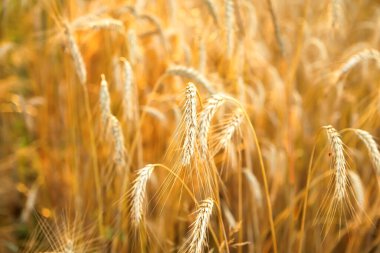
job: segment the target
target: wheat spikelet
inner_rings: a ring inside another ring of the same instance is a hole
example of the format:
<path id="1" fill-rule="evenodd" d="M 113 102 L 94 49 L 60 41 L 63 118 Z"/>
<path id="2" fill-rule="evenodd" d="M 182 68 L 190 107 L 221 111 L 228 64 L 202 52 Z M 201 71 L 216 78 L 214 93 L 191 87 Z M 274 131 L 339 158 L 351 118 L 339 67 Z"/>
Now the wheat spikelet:
<path id="1" fill-rule="evenodd" d="M 168 74 L 172 75 L 176 75 L 191 79 L 197 83 L 201 84 L 207 91 L 211 93 L 215 93 L 214 89 L 210 83 L 201 73 L 194 69 L 190 67 L 182 66 L 180 66 L 176 65 L 178 66 L 173 66 L 169 68 L 166 72 Z"/>
<path id="2" fill-rule="evenodd" d="M 209 224 L 212 213 L 213 206 L 214 204 L 213 200 L 209 198 L 203 201 L 196 212 L 197 214 L 196 218 L 191 227 L 190 235 L 185 244 L 185 247 L 179 252 L 194 253 L 199 253 L 203 252 L 203 248 L 205 244 L 207 237 L 207 228 Z"/>
<path id="3" fill-rule="evenodd" d="M 107 29 L 119 31 L 122 31 L 124 28 L 123 22 L 119 20 L 110 18 L 103 18 L 105 19 L 91 20 L 86 20 L 77 24 L 75 27 L 75 29 L 92 29 L 96 30 Z"/>
<path id="4" fill-rule="evenodd" d="M 363 208 L 365 199 L 364 198 L 364 188 L 361 180 L 358 174 L 353 171 L 349 170 L 348 169 L 348 174 L 350 178 L 350 182 L 353 188 L 355 194 L 355 198 L 359 207 Z"/>
<path id="5" fill-rule="evenodd" d="M 65 23 L 64 30 L 65 34 L 67 38 L 69 51 L 74 63 L 75 68 L 81 84 L 85 84 L 87 79 L 87 74 L 83 58 L 80 52 L 79 48 L 71 31 L 68 25 L 66 24 Z"/>
<path id="6" fill-rule="evenodd" d="M 355 129 L 354 131 L 363 142 L 367 148 L 368 151 L 372 161 L 373 166 L 374 166 L 377 173 L 378 174 L 380 174 L 380 152 L 379 152 L 377 144 L 372 135 L 366 131 L 359 129 Z"/>
<path id="7" fill-rule="evenodd" d="M 227 43 L 226 54 L 229 59 L 232 56 L 234 39 L 233 36 L 234 13 L 234 5 L 233 0 L 225 0 L 225 15 L 226 35 L 226 45 Z"/>
<path id="8" fill-rule="evenodd" d="M 205 105 L 204 109 L 200 114 L 199 126 L 198 131 L 198 138 L 200 143 L 200 147 L 201 157 L 205 159 L 208 151 L 208 136 L 209 130 L 211 123 L 211 121 L 218 108 L 223 104 L 224 100 L 223 96 L 219 95 L 220 94 L 216 94 L 211 96 L 208 100 L 206 105 Z"/>
<path id="9" fill-rule="evenodd" d="M 134 95 L 133 78 L 133 73 L 132 68 L 130 64 L 126 59 L 122 59 L 122 60 L 124 64 L 124 87 L 123 100 L 124 114 L 126 119 L 131 121 L 132 119 L 133 121 L 134 111 L 134 98 L 133 93 Z"/>
<path id="10" fill-rule="evenodd" d="M 241 110 L 242 109 L 237 109 L 234 113 L 233 115 L 226 125 L 226 127 L 223 132 L 221 136 L 220 143 L 220 148 L 226 148 L 228 144 L 231 140 L 234 134 L 239 127 L 243 119 L 244 114 L 243 113 Z"/>
<path id="11" fill-rule="evenodd" d="M 247 169 L 246 168 L 243 172 L 245 175 L 251 187 L 250 187 L 254 195 L 256 203 L 257 203 L 258 207 L 262 207 L 263 202 L 263 198 L 261 189 L 260 184 L 254 174 L 253 174 L 251 170 Z"/>
<path id="12" fill-rule="evenodd" d="M 332 153 L 332 157 L 335 173 L 335 183 L 334 198 L 339 202 L 343 200 L 346 194 L 347 179 L 346 162 L 344 154 L 343 143 L 338 132 L 330 125 L 324 126 L 325 130 L 326 130 L 330 145 Z"/>
<path id="13" fill-rule="evenodd" d="M 109 117 L 111 128 L 114 144 L 114 150 L 113 159 L 116 165 L 118 165 L 120 169 L 121 168 L 125 166 L 126 162 L 125 161 L 125 154 L 124 156 L 125 151 L 124 142 L 124 138 L 121 126 L 118 120 L 115 116 L 111 114 Z"/>
<path id="14" fill-rule="evenodd" d="M 356 65 L 362 61 L 369 59 L 375 59 L 379 64 L 380 62 L 380 53 L 378 50 L 372 49 L 365 49 L 353 55 L 342 65 L 340 67 L 337 72 L 338 79 L 341 75 L 342 75 L 346 73 Z"/>
<path id="15" fill-rule="evenodd" d="M 185 112 L 184 110 L 185 117 L 185 134 L 186 134 L 183 146 L 182 163 L 185 166 L 190 164 L 191 158 L 194 154 L 196 139 L 197 122 L 196 101 L 196 93 L 197 91 L 195 86 L 193 83 L 189 83 L 186 89 L 186 93 Z"/>
<path id="16" fill-rule="evenodd" d="M 130 213 L 132 221 L 135 226 L 139 225 L 142 219 L 143 215 L 144 203 L 146 187 L 148 181 L 153 171 L 155 165 L 149 164 L 144 167 L 138 171 L 137 177 L 133 183 L 131 195 L 131 211 Z"/>
<path id="17" fill-rule="evenodd" d="M 108 119 L 111 114 L 111 104 L 109 92 L 108 88 L 108 84 L 105 78 L 105 76 L 103 73 L 101 76 L 100 95 L 99 94 L 100 98 L 99 97 L 101 110 L 101 115 L 103 126 L 105 126 L 107 125 Z"/>

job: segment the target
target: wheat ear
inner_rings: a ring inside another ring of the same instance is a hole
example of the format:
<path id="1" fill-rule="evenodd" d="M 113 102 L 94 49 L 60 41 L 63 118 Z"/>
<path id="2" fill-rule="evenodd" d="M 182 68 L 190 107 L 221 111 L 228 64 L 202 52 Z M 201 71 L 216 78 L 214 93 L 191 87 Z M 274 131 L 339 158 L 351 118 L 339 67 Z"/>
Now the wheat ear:
<path id="1" fill-rule="evenodd" d="M 262 207 L 263 201 L 263 197 L 260 184 L 256 177 L 252 172 L 251 170 L 247 169 L 246 168 L 243 172 L 245 175 L 251 187 L 250 187 L 254 195 L 254 197 L 258 207 Z"/>
<path id="2" fill-rule="evenodd" d="M 144 167 L 138 171 L 137 176 L 133 183 L 131 195 L 131 213 L 130 211 L 131 219 L 132 221 L 135 226 L 139 225 L 142 219 L 144 211 L 144 202 L 146 190 L 147 183 L 153 171 L 155 165 L 149 164 Z"/>
<path id="3" fill-rule="evenodd" d="M 223 96 L 219 95 L 220 94 L 215 94 L 210 97 L 207 102 L 203 110 L 200 114 L 199 120 L 198 137 L 200 144 L 200 149 L 201 157 L 205 159 L 208 151 L 208 135 L 211 123 L 211 121 L 218 108 L 223 104 L 224 100 Z"/>
<path id="4" fill-rule="evenodd" d="M 87 79 L 87 74 L 83 58 L 80 52 L 79 48 L 73 35 L 67 23 L 64 27 L 65 34 L 67 38 L 69 51 L 74 63 L 75 68 L 81 84 L 85 84 Z"/>
<path id="5" fill-rule="evenodd" d="M 96 30 L 107 29 L 111 30 L 122 31 L 124 28 L 123 22 L 119 20 L 110 18 L 103 18 L 105 19 L 89 20 L 85 20 L 82 22 L 78 23 L 75 27 L 75 29 L 91 29 Z"/>
<path id="6" fill-rule="evenodd" d="M 361 180 L 358 174 L 353 171 L 349 170 L 348 169 L 348 174 L 350 178 L 350 182 L 353 188 L 355 194 L 355 198 L 359 207 L 363 208 L 364 206 L 365 199 L 364 196 L 364 188 Z"/>
<path id="7" fill-rule="evenodd" d="M 168 74 L 172 75 L 176 75 L 191 79 L 197 83 L 201 84 L 207 91 L 211 93 L 215 93 L 214 89 L 208 80 L 198 71 L 190 67 L 182 66 L 180 66 L 176 65 L 178 66 L 173 66 L 169 68 L 166 72 Z"/>
<path id="8" fill-rule="evenodd" d="M 332 153 L 332 158 L 334 167 L 335 175 L 335 183 L 334 198 L 339 202 L 343 200 L 346 194 L 346 188 L 348 180 L 347 178 L 346 163 L 344 152 L 343 143 L 338 132 L 330 125 L 324 127 L 326 130 L 331 149 Z"/>
<path id="9" fill-rule="evenodd" d="M 110 119 L 111 129 L 115 147 L 114 148 L 113 161 L 114 159 L 115 164 L 119 166 L 119 168 L 120 168 L 124 167 L 126 163 L 125 158 L 125 153 L 124 138 L 122 130 L 120 123 L 117 118 L 113 115 L 110 115 Z"/>
<path id="10" fill-rule="evenodd" d="M 128 120 L 133 120 L 134 112 L 134 105 L 133 101 L 134 101 L 133 95 L 134 91 L 133 82 L 133 73 L 131 65 L 128 60 L 127 60 L 123 58 L 122 59 L 124 66 L 124 80 L 123 103 L 124 117 Z"/>
<path id="11" fill-rule="evenodd" d="M 233 31 L 234 19 L 234 4 L 233 0 L 225 0 L 225 16 L 226 36 L 226 43 L 227 45 L 226 50 L 226 54 L 228 58 L 231 58 L 233 50 L 233 46 L 234 39 L 233 35 L 234 35 Z"/>
<path id="12" fill-rule="evenodd" d="M 184 249 L 180 250 L 181 252 L 192 253 L 199 253 L 203 252 L 203 248 L 205 244 L 207 237 L 207 228 L 209 224 L 212 213 L 214 202 L 213 200 L 209 198 L 201 202 L 200 206 L 196 212 L 197 214 L 196 219 L 193 223 L 191 229 L 190 235 L 186 242 Z"/>
<path id="13" fill-rule="evenodd" d="M 185 112 L 184 110 L 185 118 L 185 138 L 183 146 L 182 163 L 185 166 L 190 164 L 191 158 L 194 154 L 196 139 L 197 122 L 196 101 L 196 93 L 197 91 L 195 86 L 193 83 L 189 83 L 186 89 L 186 93 Z"/>
<path id="14" fill-rule="evenodd" d="M 227 125 L 226 123 L 226 127 L 222 133 L 220 141 L 220 146 L 225 149 L 232 138 L 234 134 L 239 127 L 243 119 L 244 115 L 241 109 L 236 109 L 232 117 L 229 119 Z"/>
<path id="15" fill-rule="evenodd" d="M 372 163 L 378 175 L 379 173 L 380 175 L 380 153 L 378 149 L 378 146 L 372 135 L 368 132 L 360 129 L 354 129 L 355 132 L 365 145 L 368 151 L 372 161 Z"/>
<path id="16" fill-rule="evenodd" d="M 108 119 L 111 114 L 111 105 L 110 96 L 108 88 L 108 84 L 105 78 L 105 76 L 103 73 L 101 76 L 100 93 L 99 97 L 100 95 L 99 101 L 100 99 L 101 114 L 103 126 L 106 126 L 108 122 Z"/>
<path id="17" fill-rule="evenodd" d="M 375 59 L 379 64 L 380 62 L 380 53 L 378 50 L 372 49 L 365 49 L 353 55 L 346 61 L 340 67 L 337 72 L 338 78 L 342 75 L 346 73 L 350 70 L 356 65 L 361 62 L 368 59 Z"/>

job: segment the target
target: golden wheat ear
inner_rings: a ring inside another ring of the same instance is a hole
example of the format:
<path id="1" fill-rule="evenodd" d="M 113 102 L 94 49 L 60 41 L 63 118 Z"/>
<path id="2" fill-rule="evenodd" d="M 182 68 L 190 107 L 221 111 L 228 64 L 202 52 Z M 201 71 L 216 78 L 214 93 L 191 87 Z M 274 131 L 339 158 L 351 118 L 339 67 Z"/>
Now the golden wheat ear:
<path id="1" fill-rule="evenodd" d="M 146 193 L 146 189 L 147 183 L 154 169 L 154 165 L 150 164 L 149 164 L 144 167 L 138 171 L 137 176 L 137 177 L 133 183 L 131 194 L 130 199 L 131 197 L 131 212 L 130 212 L 132 223 L 136 226 L 138 226 L 141 222 L 143 217 L 144 211 L 144 202 Z"/>
<path id="2" fill-rule="evenodd" d="M 80 52 L 78 45 L 72 32 L 71 29 L 68 24 L 64 24 L 64 32 L 66 36 L 68 49 L 73 61 L 76 72 L 81 84 L 85 84 L 87 80 L 87 73 L 84 61 L 81 53 Z"/>
<path id="3" fill-rule="evenodd" d="M 166 73 L 170 75 L 176 75 L 190 79 L 197 83 L 202 85 L 208 92 L 212 94 L 216 92 L 214 88 L 204 75 L 195 69 L 190 67 L 182 66 L 174 65 L 176 66 L 172 66 L 167 69 Z"/>
<path id="4" fill-rule="evenodd" d="M 219 107 L 223 104 L 224 100 L 223 96 L 219 95 L 220 94 L 215 94 L 208 99 L 206 104 L 203 110 L 200 114 L 199 119 L 198 138 L 200 145 L 200 149 L 201 157 L 205 160 L 208 152 L 208 137 L 209 131 L 211 124 L 212 119 L 216 112 Z"/>
<path id="5" fill-rule="evenodd" d="M 346 190 L 348 181 L 346 167 L 346 160 L 344 154 L 343 142 L 342 141 L 339 133 L 330 125 L 323 127 L 326 131 L 330 146 L 332 153 L 332 157 L 335 174 L 335 182 L 334 197 L 338 202 L 342 202 L 346 195 Z"/>
<path id="6" fill-rule="evenodd" d="M 202 253 L 204 247 L 207 240 L 207 228 L 209 225 L 212 213 L 214 202 L 210 197 L 201 202 L 199 207 L 196 213 L 196 218 L 191 226 L 191 230 L 190 235 L 187 239 L 184 245 L 180 250 L 180 252 L 187 253 Z"/>
<path id="7" fill-rule="evenodd" d="M 103 73 L 101 76 L 100 92 L 99 95 L 99 100 L 101 111 L 101 116 L 103 127 L 106 128 L 111 114 L 111 103 L 110 96 L 108 88 L 108 84 L 105 78 L 105 76 Z"/>
<path id="8" fill-rule="evenodd" d="M 193 83 L 189 83 L 186 89 L 186 99 L 184 111 L 185 123 L 185 139 L 183 144 L 182 159 L 182 165 L 186 166 L 190 164 L 192 156 L 193 156 L 195 149 L 196 142 L 197 122 L 196 99 L 196 95 L 197 91 L 195 86 Z"/>
<path id="9" fill-rule="evenodd" d="M 377 174 L 380 175 L 380 154 L 377 143 L 376 142 L 372 135 L 368 132 L 364 130 L 358 129 L 354 129 L 354 131 L 362 142 L 364 143 L 367 149 L 371 159 L 373 165 Z"/>
<path id="10" fill-rule="evenodd" d="M 110 126 L 113 139 L 114 147 L 113 156 L 113 160 L 115 164 L 120 169 L 124 168 L 126 164 L 125 155 L 125 143 L 122 128 L 119 121 L 114 115 L 110 115 Z"/>

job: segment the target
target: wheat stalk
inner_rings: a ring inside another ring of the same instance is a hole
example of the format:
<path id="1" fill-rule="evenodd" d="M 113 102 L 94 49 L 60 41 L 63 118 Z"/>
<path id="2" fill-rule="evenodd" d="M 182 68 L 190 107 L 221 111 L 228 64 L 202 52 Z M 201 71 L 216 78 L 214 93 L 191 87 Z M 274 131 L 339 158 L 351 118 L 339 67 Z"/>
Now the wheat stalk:
<path id="1" fill-rule="evenodd" d="M 368 132 L 360 129 L 354 129 L 354 131 L 366 146 L 372 161 L 373 166 L 374 166 L 377 173 L 378 174 L 380 174 L 380 153 L 378 149 L 378 146 L 372 135 Z"/>
<path id="2" fill-rule="evenodd" d="M 144 167 L 138 171 L 137 176 L 133 183 L 131 195 L 131 211 L 130 213 L 132 221 L 135 226 L 139 225 L 141 221 L 143 216 L 144 202 L 147 183 L 153 171 L 155 165 L 149 164 Z"/>
<path id="3" fill-rule="evenodd" d="M 207 91 L 211 93 L 215 93 L 214 89 L 210 83 L 201 73 L 194 69 L 190 67 L 182 66 L 177 66 L 179 65 L 175 66 L 171 66 L 166 72 L 168 74 L 172 75 L 176 75 L 191 79 L 197 83 L 201 84 Z"/>
<path id="4" fill-rule="evenodd" d="M 179 252 L 194 253 L 199 253 L 203 252 L 203 248 L 205 244 L 207 237 L 207 228 L 209 224 L 212 213 L 214 202 L 213 200 L 209 198 L 201 202 L 201 203 L 197 211 L 196 210 L 197 215 L 195 220 L 191 227 L 190 235 L 185 244 L 185 247 Z"/>
<path id="5" fill-rule="evenodd" d="M 194 154 L 196 139 L 197 122 L 196 101 L 196 93 L 197 91 L 195 86 L 193 83 L 189 83 L 186 89 L 186 93 L 185 112 L 184 110 L 185 118 L 185 134 L 186 134 L 183 146 L 182 165 L 186 166 L 190 164 L 191 158 Z"/>
<path id="6" fill-rule="evenodd" d="M 112 114 L 109 116 L 110 121 L 111 129 L 115 147 L 114 148 L 113 161 L 114 159 L 115 164 L 119 166 L 119 168 L 120 168 L 124 167 L 126 163 L 125 158 L 125 153 L 124 138 L 122 130 L 120 123 L 117 118 L 113 115 Z"/>
<path id="7" fill-rule="evenodd" d="M 347 179 L 346 162 L 345 158 L 344 153 L 343 143 L 338 132 L 330 125 L 323 127 L 326 131 L 332 152 L 332 158 L 334 166 L 335 174 L 335 185 L 334 198 L 339 202 L 343 200 L 346 194 Z"/>
<path id="8" fill-rule="evenodd" d="M 111 114 L 111 105 L 110 96 L 108 88 L 108 84 L 105 78 L 105 75 L 103 74 L 102 73 L 101 78 L 100 93 L 99 97 L 101 110 L 101 115 L 103 126 L 106 126 L 108 122 L 108 119 Z"/>
<path id="9" fill-rule="evenodd" d="M 76 72 L 79 78 L 81 84 L 85 84 L 87 79 L 87 74 L 83 58 L 80 52 L 79 48 L 73 35 L 67 23 L 64 26 L 64 31 L 68 42 L 68 46 L 70 54 L 73 60 Z"/>
<path id="10" fill-rule="evenodd" d="M 199 126 L 198 131 L 198 137 L 200 144 L 200 151 L 201 155 L 205 160 L 208 150 L 208 136 L 209 130 L 211 123 L 211 121 L 218 108 L 223 104 L 224 100 L 223 96 L 219 95 L 220 94 L 215 94 L 210 97 L 207 102 L 203 110 L 200 114 Z"/>

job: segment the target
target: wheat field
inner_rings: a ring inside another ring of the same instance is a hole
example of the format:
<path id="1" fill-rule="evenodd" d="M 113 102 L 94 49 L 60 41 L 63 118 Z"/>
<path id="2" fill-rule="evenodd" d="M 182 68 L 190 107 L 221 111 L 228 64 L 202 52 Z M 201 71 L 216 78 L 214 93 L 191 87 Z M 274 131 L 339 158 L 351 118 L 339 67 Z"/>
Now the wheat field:
<path id="1" fill-rule="evenodd" d="M 76 253 L 167 252 L 198 253 L 205 252 L 302 253 L 337 252 L 358 253 L 380 253 L 380 152 L 378 146 L 380 134 L 380 1 L 370 0 L 124 0 L 2 0 L 0 7 L 0 252 Z"/>

